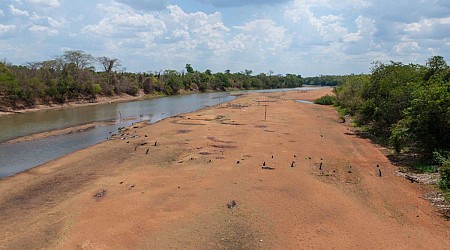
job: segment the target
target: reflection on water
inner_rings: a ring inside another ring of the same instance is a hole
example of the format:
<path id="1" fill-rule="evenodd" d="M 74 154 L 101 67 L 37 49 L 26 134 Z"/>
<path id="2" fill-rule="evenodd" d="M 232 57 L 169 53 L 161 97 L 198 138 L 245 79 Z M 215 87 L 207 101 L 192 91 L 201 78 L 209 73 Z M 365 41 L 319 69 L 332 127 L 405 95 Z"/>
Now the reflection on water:
<path id="1" fill-rule="evenodd" d="M 295 100 L 296 102 L 308 104 L 314 104 L 314 102 L 305 100 Z"/>
<path id="2" fill-rule="evenodd" d="M 227 93 L 207 93 L 168 97 L 134 102 L 106 104 L 66 109 L 40 111 L 8 116 L 0 118 L 0 137 L 2 141 L 35 133 L 68 127 L 100 121 L 120 120 L 120 118 L 126 121 L 113 125 L 101 126 L 81 132 L 61 135 L 25 142 L 0 144 L 0 177 L 8 176 L 25 170 L 70 153 L 106 140 L 110 132 L 116 131 L 118 127 L 128 125 L 136 121 L 147 121 L 153 123 L 162 119 L 182 113 L 190 112 L 208 106 L 229 101 L 235 98 Z"/>

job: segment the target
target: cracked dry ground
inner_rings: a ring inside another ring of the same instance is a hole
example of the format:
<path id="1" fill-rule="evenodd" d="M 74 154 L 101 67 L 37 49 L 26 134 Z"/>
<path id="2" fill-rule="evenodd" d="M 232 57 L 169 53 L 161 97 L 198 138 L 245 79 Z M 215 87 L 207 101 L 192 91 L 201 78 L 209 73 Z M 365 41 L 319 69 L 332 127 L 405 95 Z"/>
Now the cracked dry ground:
<path id="1" fill-rule="evenodd" d="M 295 102 L 296 99 L 311 100 L 330 92 L 330 88 L 315 91 L 247 94 L 230 103 L 167 119 L 152 125 L 138 124 L 126 131 L 127 139 L 116 138 L 0 181 L 0 248 L 8 249 L 263 249 L 450 249 L 450 237 L 449 222 L 442 219 L 433 207 L 421 197 L 429 188 L 394 175 L 395 168 L 382 153 L 382 149 L 353 134 L 351 128 L 340 122 L 334 108 Z M 267 105 L 267 120 L 263 121 L 265 105 Z"/>

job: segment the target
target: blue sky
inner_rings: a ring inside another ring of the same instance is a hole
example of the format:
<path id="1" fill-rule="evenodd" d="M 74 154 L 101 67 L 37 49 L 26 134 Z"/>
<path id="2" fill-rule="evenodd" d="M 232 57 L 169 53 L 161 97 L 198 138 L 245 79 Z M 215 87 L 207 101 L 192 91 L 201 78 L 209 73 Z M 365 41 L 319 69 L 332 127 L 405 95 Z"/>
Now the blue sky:
<path id="1" fill-rule="evenodd" d="M 182 70 L 188 62 L 198 71 L 210 69 L 214 72 L 229 70 L 235 72 L 251 69 L 255 73 L 265 73 L 272 71 L 276 74 L 292 73 L 307 76 L 330 74 L 369 73 L 372 61 L 388 62 L 389 60 L 423 64 L 431 56 L 440 55 L 450 62 L 450 0 L 339 0 L 247 0 L 140 0 L 0 0 L 0 58 L 16 64 L 47 60 L 68 50 L 82 50 L 95 56 L 105 56 L 119 58 L 123 66 L 129 71 L 138 72 L 157 71 L 167 69 Z"/>

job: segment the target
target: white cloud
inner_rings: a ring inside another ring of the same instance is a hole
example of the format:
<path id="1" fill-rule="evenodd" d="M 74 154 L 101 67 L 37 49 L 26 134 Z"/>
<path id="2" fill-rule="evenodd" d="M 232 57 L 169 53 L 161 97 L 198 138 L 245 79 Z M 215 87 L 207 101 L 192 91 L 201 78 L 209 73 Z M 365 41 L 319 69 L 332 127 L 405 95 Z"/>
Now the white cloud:
<path id="1" fill-rule="evenodd" d="M 422 37 L 426 37 L 434 39 L 439 39 L 450 38 L 450 16 L 443 18 L 421 18 L 420 21 L 406 24 L 400 25 L 400 29 L 402 29 L 408 34 L 412 36 L 417 38 Z"/>
<path id="2" fill-rule="evenodd" d="M 19 16 L 29 16 L 29 15 L 28 11 L 22 10 L 21 10 L 17 8 L 13 5 L 9 5 L 9 8 L 12 15 Z"/>
<path id="3" fill-rule="evenodd" d="M 29 29 L 30 32 L 41 34 L 53 36 L 58 34 L 58 31 L 56 29 L 52 29 L 48 27 L 40 25 L 32 25 Z"/>
<path id="4" fill-rule="evenodd" d="M 450 15 L 449 17 L 443 18 L 434 18 L 426 19 L 428 18 L 423 18 L 418 22 L 411 23 L 404 25 L 405 31 L 416 32 L 420 32 L 428 30 L 433 29 L 433 27 L 440 25 L 450 25 Z"/>
<path id="5" fill-rule="evenodd" d="M 153 36 L 161 35 L 161 34 L 165 29 L 164 23 L 156 19 L 154 15 L 150 14 L 140 14 L 123 4 L 116 3 L 111 5 L 100 4 L 96 7 L 105 13 L 105 17 L 96 24 L 88 25 L 82 28 L 82 32 L 89 34 L 112 37 L 114 36 L 137 37 L 140 32 L 151 32 Z"/>
<path id="6" fill-rule="evenodd" d="M 286 29 L 281 26 L 277 26 L 273 20 L 269 19 L 260 19 L 251 21 L 241 26 L 234 26 L 234 28 L 240 31 L 240 34 L 235 37 L 230 43 L 238 46 L 244 49 L 254 49 L 258 48 L 270 51 L 274 51 L 286 48 L 290 45 L 291 38 L 286 35 Z"/>
<path id="7" fill-rule="evenodd" d="M 60 5 L 61 5 L 59 0 L 26 0 L 30 3 L 39 5 L 47 7 L 60 7 Z"/>
<path id="8" fill-rule="evenodd" d="M 65 21 L 64 19 L 56 20 L 55 18 L 48 16 L 41 16 L 39 15 L 35 12 L 33 12 L 30 17 L 30 20 L 33 21 L 34 24 L 37 24 L 46 26 L 50 26 L 54 28 L 64 27 Z"/>
<path id="9" fill-rule="evenodd" d="M 158 14 L 146 13 L 140 13 L 124 4 L 115 3 L 111 5 L 98 4 L 98 8 L 105 13 L 105 17 L 95 24 L 88 25 L 82 28 L 82 32 L 87 35 L 91 34 L 109 38 L 110 39 L 120 39 L 117 44 L 124 47 L 129 46 L 136 48 L 146 49 L 155 47 L 157 44 L 161 47 L 159 53 L 172 53 L 179 50 L 222 50 L 225 44 L 224 37 L 229 30 L 223 23 L 221 19 L 221 14 L 217 12 L 211 14 L 207 14 L 202 12 L 188 13 L 184 12 L 179 6 L 171 5 L 167 7 L 167 12 L 162 12 Z M 111 44 L 111 42 L 107 41 L 105 42 Z"/>
<path id="10" fill-rule="evenodd" d="M 376 30 L 375 25 L 375 21 L 369 18 L 364 17 L 359 15 L 355 21 L 355 23 L 357 27 L 357 32 L 353 33 L 349 33 L 344 36 L 344 42 L 357 42 L 365 39 L 366 40 L 371 40 L 372 37 Z"/>
<path id="11" fill-rule="evenodd" d="M 312 8 L 319 6 L 330 6 L 330 2 L 326 0 L 318 1 L 302 1 L 298 0 L 287 6 L 284 11 L 284 19 L 292 23 L 292 30 L 295 34 L 297 38 L 297 46 L 304 46 L 310 44 L 328 44 L 337 41 L 347 34 L 348 34 L 348 31 L 344 24 L 344 19 L 339 15 L 335 15 L 331 14 L 318 16 L 313 12 Z"/>
<path id="12" fill-rule="evenodd" d="M 54 55 L 62 45 L 104 55 L 113 55 L 121 59 L 130 70 L 140 70 L 174 68 L 181 69 L 187 61 L 197 69 L 225 70 L 239 71 L 248 68 L 258 72 L 266 72 L 270 69 L 280 72 L 308 75 L 327 73 L 359 73 L 370 67 L 370 62 L 377 60 L 391 60 L 416 63 L 422 63 L 432 54 L 440 54 L 446 58 L 450 58 L 448 47 L 450 43 L 450 0 L 417 1 L 403 0 L 281 0 L 277 1 L 261 0 L 238 1 L 198 0 L 189 1 L 175 0 L 99 0 L 95 1 L 87 0 L 68 1 L 54 0 L 0 0 L 0 35 L 9 37 L 0 41 L 3 45 L 7 43 L 12 47 L 30 48 L 29 41 L 38 41 L 40 47 L 37 60 Z M 22 52 L 21 57 L 0 47 L 6 57 L 16 59 L 19 64 L 31 56 Z"/>
<path id="13" fill-rule="evenodd" d="M 179 45 L 187 46 L 190 48 L 210 49 L 217 50 L 222 49 L 225 44 L 224 40 L 226 35 L 230 30 L 223 24 L 221 15 L 218 11 L 211 14 L 207 14 L 203 12 L 187 13 L 183 11 L 178 5 L 168 6 L 169 16 L 163 16 L 164 22 L 168 28 L 165 37 L 166 41 L 181 42 L 183 43 Z"/>
<path id="14" fill-rule="evenodd" d="M 14 25 L 8 25 L 0 24 L 0 35 L 14 30 L 16 29 L 16 26 Z"/>
<path id="15" fill-rule="evenodd" d="M 419 44 L 417 42 L 413 41 L 410 41 L 406 42 L 402 42 L 396 45 L 394 48 L 397 53 L 402 53 L 407 52 L 412 53 L 410 52 L 418 51 L 420 48 Z"/>

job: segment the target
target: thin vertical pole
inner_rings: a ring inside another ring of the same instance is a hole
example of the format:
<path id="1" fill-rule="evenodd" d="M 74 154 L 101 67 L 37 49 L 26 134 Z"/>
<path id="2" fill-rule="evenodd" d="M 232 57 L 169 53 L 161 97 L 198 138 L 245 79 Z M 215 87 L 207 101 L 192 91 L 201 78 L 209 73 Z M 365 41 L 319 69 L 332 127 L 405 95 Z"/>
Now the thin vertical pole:
<path id="1" fill-rule="evenodd" d="M 266 122 L 267 112 L 267 106 L 269 105 L 265 105 L 265 119 L 264 119 Z"/>

